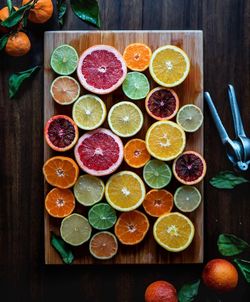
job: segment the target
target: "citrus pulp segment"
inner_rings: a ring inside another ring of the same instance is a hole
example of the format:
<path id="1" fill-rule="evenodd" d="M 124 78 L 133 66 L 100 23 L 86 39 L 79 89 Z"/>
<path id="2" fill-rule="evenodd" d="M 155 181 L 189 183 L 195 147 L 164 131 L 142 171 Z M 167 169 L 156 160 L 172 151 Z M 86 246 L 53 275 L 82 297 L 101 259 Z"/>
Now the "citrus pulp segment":
<path id="1" fill-rule="evenodd" d="M 104 121 L 106 117 L 106 106 L 104 102 L 97 96 L 89 94 L 87 94 L 82 96 L 74 103 L 72 113 L 73 119 L 78 126 L 80 128 L 84 130 L 92 130 L 98 128 Z"/>
<path id="2" fill-rule="evenodd" d="M 180 126 L 175 123 L 171 121 L 158 121 L 151 125 L 146 134 L 146 139 L 145 139 L 148 152 L 154 157 L 160 160 L 168 161 L 173 159 L 183 152 L 186 142 L 186 138 L 185 133 Z"/>
<path id="3" fill-rule="evenodd" d="M 147 193 L 145 198 L 143 202 L 143 207 L 147 214 L 154 217 L 158 217 L 166 213 L 172 212 L 171 211 L 173 207 L 173 196 L 169 191 L 165 190 L 158 190 L 154 189 L 147 192 Z"/>
<path id="4" fill-rule="evenodd" d="M 150 62 L 149 69 L 151 75 L 155 81 L 160 85 L 166 87 L 173 87 L 178 85 L 182 83 L 186 78 L 189 72 L 190 68 L 190 61 L 186 53 L 180 48 L 173 45 L 166 45 L 161 47 L 160 47 L 153 52 Z"/>
<path id="5" fill-rule="evenodd" d="M 99 203 L 91 207 L 88 213 L 88 220 L 91 226 L 96 229 L 101 230 L 105 230 L 111 228 L 115 223 L 117 219 L 116 212 L 109 204 L 105 203 Z"/>
<path id="6" fill-rule="evenodd" d="M 133 100 L 138 100 L 142 99 L 146 97 L 150 89 L 150 85 L 148 80 L 146 76 L 142 73 L 138 72 L 129 72 L 126 77 L 122 85 L 122 89 L 125 95 L 129 98 Z"/>
<path id="7" fill-rule="evenodd" d="M 174 203 L 175 205 L 180 211 L 185 212 L 191 212 L 198 208 L 201 202 L 201 194 L 197 188 L 193 186 L 180 186 L 176 191 L 174 195 Z"/>
<path id="8" fill-rule="evenodd" d="M 137 138 L 131 140 L 127 142 L 124 148 L 124 159 L 126 163 L 130 166 L 134 168 L 139 168 L 144 166 L 150 159 L 150 155 L 146 149 L 146 145 L 144 140 L 138 139 Z"/>
<path id="9" fill-rule="evenodd" d="M 107 94 L 113 91 L 121 85 L 125 78 L 127 73 L 127 69 L 126 64 L 121 54 L 114 47 L 107 45 L 96 45 L 91 47 L 84 51 L 80 58 L 77 70 L 77 74 L 80 82 L 84 88 L 91 92 L 98 94 Z"/>
<path id="10" fill-rule="evenodd" d="M 63 240 L 69 244 L 73 246 L 78 246 L 89 240 L 91 235 L 92 229 L 87 219 L 83 216 L 79 214 L 75 213 L 73 213 L 62 220 L 60 228 L 60 233 Z"/>
<path id="11" fill-rule="evenodd" d="M 170 183 L 172 176 L 172 172 L 169 166 L 164 162 L 159 160 L 154 159 L 147 162 L 143 169 L 143 177 L 147 185 L 152 188 L 156 189 L 160 189 L 166 186 Z"/>
<path id="12" fill-rule="evenodd" d="M 75 49 L 71 46 L 67 44 L 63 44 L 63 45 L 58 46 L 53 52 L 51 56 L 50 64 L 52 68 L 57 74 L 62 75 L 69 75 L 73 73 L 76 70 L 78 62 L 78 55 Z"/>
<path id="13" fill-rule="evenodd" d="M 102 199 L 104 195 L 104 187 L 105 189 L 104 183 L 100 178 L 87 174 L 83 175 L 81 175 L 77 180 L 74 186 L 74 194 L 76 198 L 77 201 L 81 204 L 85 206 L 91 206 L 102 200 Z"/>
<path id="14" fill-rule="evenodd" d="M 131 102 L 124 101 L 115 104 L 111 108 L 108 115 L 108 122 L 109 126 L 114 133 L 121 137 L 130 137 L 134 135 L 139 132 L 142 127 L 143 123 L 143 115 L 141 111 L 138 106 L 137 106 Z"/>
<path id="15" fill-rule="evenodd" d="M 199 107 L 192 104 L 187 104 L 180 108 L 180 109 L 177 114 L 176 119 L 177 123 L 182 127 L 184 131 L 189 132 L 194 132 L 198 130 L 201 126 L 203 122 L 203 114 L 200 108 Z"/>
<path id="16" fill-rule="evenodd" d="M 177 212 L 171 212 L 173 213 L 168 213 L 161 216 L 157 219 L 153 227 L 153 234 L 155 239 L 157 243 L 165 249 L 172 252 L 179 252 L 185 250 L 191 243 L 193 239 L 195 231 L 194 226 L 190 219 L 182 214 Z"/>
<path id="17" fill-rule="evenodd" d="M 128 68 L 135 71 L 143 71 L 147 69 L 149 65 L 150 60 L 152 53 L 151 49 L 145 44 L 141 43 L 133 43 L 128 45 L 125 49 L 123 53 L 123 57 L 125 61 Z"/>
<path id="18" fill-rule="evenodd" d="M 106 184 L 105 193 L 105 197 L 108 202 L 113 208 L 117 210 L 126 212 L 127 211 L 131 211 L 139 207 L 142 203 L 145 197 L 145 188 L 144 184 L 142 180 L 136 173 L 129 171 L 123 171 L 115 174 L 111 176 Z"/>
<path id="19" fill-rule="evenodd" d="M 98 176 L 108 175 L 112 173 L 119 167 L 122 162 L 123 158 L 123 145 L 121 139 L 109 130 L 102 128 L 97 129 L 84 134 L 79 138 L 78 142 L 75 147 L 74 152 L 76 160 L 82 170 L 91 175 Z"/>
<path id="20" fill-rule="evenodd" d="M 118 250 L 118 243 L 116 237 L 110 232 L 106 231 L 102 231 L 93 235 L 93 236 L 90 241 L 89 246 L 89 250 L 92 256 L 96 258 L 101 260 L 105 260 L 110 259 L 116 255 Z"/>

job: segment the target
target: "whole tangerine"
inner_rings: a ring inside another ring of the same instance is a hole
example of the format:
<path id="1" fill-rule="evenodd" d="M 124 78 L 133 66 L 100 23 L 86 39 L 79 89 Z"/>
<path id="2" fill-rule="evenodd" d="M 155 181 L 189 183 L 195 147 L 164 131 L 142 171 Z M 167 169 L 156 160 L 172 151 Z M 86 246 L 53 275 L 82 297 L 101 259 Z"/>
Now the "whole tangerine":
<path id="1" fill-rule="evenodd" d="M 17 32 L 9 37 L 7 43 L 5 47 L 5 51 L 8 55 L 16 57 L 26 55 L 24 54 L 28 53 L 31 47 L 31 45 L 29 37 L 23 32 Z"/>
<path id="2" fill-rule="evenodd" d="M 34 23 L 39 23 L 39 24 L 47 22 L 52 16 L 53 14 L 53 4 L 51 0 L 39 0 L 35 3 L 34 8 L 30 9 L 29 13 L 28 20 Z M 30 0 L 23 0 L 22 2 L 22 6 L 23 5 L 27 4 Z"/>
<path id="3" fill-rule="evenodd" d="M 148 286 L 145 292 L 145 302 L 178 302 L 177 292 L 174 286 L 170 283 L 166 281 L 159 280 L 152 283 Z"/>
<path id="4" fill-rule="evenodd" d="M 236 287 L 238 283 L 238 273 L 234 265 L 229 262 L 229 261 L 222 259 L 214 259 L 210 261 L 209 261 L 204 268 L 202 274 L 202 279 L 205 285 L 209 288 L 219 293 L 223 293 L 231 291 L 236 288 Z"/>
<path id="5" fill-rule="evenodd" d="M 6 20 L 9 16 L 9 10 L 7 6 L 3 7 L 0 11 L 0 23 Z M 2 33 L 6 33 L 10 31 L 11 30 L 0 25 L 0 32 Z M 18 8 L 18 7 L 14 6 L 14 8 L 17 12 Z"/>

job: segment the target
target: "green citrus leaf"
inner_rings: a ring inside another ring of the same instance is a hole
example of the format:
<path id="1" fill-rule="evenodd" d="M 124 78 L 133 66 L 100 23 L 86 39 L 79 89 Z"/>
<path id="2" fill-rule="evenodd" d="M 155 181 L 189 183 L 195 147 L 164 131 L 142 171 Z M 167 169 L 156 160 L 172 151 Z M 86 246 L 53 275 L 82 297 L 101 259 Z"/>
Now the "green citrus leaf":
<path id="1" fill-rule="evenodd" d="M 36 66 L 32 68 L 27 70 L 12 74 L 9 78 L 9 97 L 12 98 L 15 96 L 22 84 L 24 80 L 25 80 L 31 77 L 40 67 L 41 66 Z"/>
<path id="2" fill-rule="evenodd" d="M 57 7 L 58 17 L 58 21 L 61 27 L 63 26 L 64 22 L 65 15 L 67 11 L 67 5 L 66 0 L 57 0 Z"/>
<path id="3" fill-rule="evenodd" d="M 220 234 L 217 241 L 217 244 L 219 252 L 224 256 L 232 256 L 237 255 L 250 248 L 250 245 L 246 242 L 240 238 L 239 238 L 232 234 Z"/>
<path id="4" fill-rule="evenodd" d="M 249 284 L 250 282 L 250 261 L 248 261 L 241 259 L 234 259 L 235 264 L 236 263 L 244 277 L 245 277 L 245 279 Z"/>
<path id="5" fill-rule="evenodd" d="M 4 49 L 7 43 L 9 35 L 7 34 L 3 36 L 0 38 L 0 51 Z"/>
<path id="6" fill-rule="evenodd" d="M 100 20 L 99 5 L 97 0 L 70 0 L 71 6 L 72 9 L 76 16 L 77 16 L 84 21 L 88 22 L 95 26 L 100 27 Z"/>
<path id="7" fill-rule="evenodd" d="M 197 281 L 183 285 L 180 290 L 179 289 L 178 296 L 179 302 L 192 302 L 197 297 L 200 284 L 200 280 L 197 280 Z"/>
<path id="8" fill-rule="evenodd" d="M 74 256 L 68 244 L 60 237 L 51 232 L 51 244 L 56 250 L 60 255 L 64 263 L 69 264 L 70 264 L 73 262 L 74 258 Z"/>
<path id="9" fill-rule="evenodd" d="M 232 189 L 236 187 L 238 185 L 243 183 L 247 183 L 250 181 L 243 177 L 235 175 L 232 171 L 221 171 L 221 172 L 210 180 L 210 184 L 216 188 L 223 189 Z"/>

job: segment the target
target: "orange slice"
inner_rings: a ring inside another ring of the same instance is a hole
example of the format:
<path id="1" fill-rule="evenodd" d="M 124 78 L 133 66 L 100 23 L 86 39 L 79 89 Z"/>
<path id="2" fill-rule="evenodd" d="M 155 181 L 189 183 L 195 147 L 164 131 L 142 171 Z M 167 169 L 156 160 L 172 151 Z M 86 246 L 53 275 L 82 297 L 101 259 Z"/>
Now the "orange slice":
<path id="1" fill-rule="evenodd" d="M 127 46 L 124 51 L 123 56 L 124 59 L 128 68 L 135 71 L 143 71 L 147 69 L 149 65 L 150 60 L 152 53 L 151 49 L 145 44 L 141 43 L 132 43 Z"/>
<path id="2" fill-rule="evenodd" d="M 148 192 L 143 202 L 143 207 L 147 214 L 154 217 L 158 217 L 166 213 L 172 212 L 171 211 L 173 207 L 173 195 L 169 192 L 166 190 L 159 190 L 153 189 Z"/>
<path id="3" fill-rule="evenodd" d="M 124 148 L 124 159 L 127 164 L 132 167 L 137 168 L 143 167 L 150 159 L 150 155 L 147 150 L 146 147 L 145 141 L 140 139 L 133 139 L 129 141 L 128 141 Z"/>

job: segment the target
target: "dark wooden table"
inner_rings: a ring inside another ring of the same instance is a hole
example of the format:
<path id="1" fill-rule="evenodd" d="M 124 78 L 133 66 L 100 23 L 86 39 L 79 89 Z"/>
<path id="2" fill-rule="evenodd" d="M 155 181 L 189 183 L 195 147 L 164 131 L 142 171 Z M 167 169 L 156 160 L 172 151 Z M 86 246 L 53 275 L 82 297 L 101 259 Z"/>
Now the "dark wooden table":
<path id="1" fill-rule="evenodd" d="M 37 74 L 32 82 L 26 83 L 16 100 L 9 100 L 7 90 L 8 78 L 11 73 L 23 70 L 38 64 L 43 64 L 43 30 L 58 29 L 55 15 L 53 20 L 42 26 L 28 26 L 32 44 L 32 51 L 23 58 L 10 58 L 0 53 L 0 171 L 1 175 L 0 190 L 0 278 L 1 297 L 7 294 L 7 301 L 74 301 L 97 302 L 105 301 L 130 302 L 143 302 L 145 288 L 152 281 L 162 279 L 170 281 L 179 289 L 182 284 L 192 281 L 200 277 L 203 265 L 149 266 L 67 266 L 44 266 L 43 220 L 43 177 L 41 170 L 43 163 L 43 70 Z M 233 135 L 230 109 L 228 105 L 226 91 L 228 83 L 232 83 L 235 87 L 247 131 L 250 135 L 250 7 L 250 1 L 236 0 L 219 1 L 215 0 L 143 0 L 120 1 L 100 0 L 102 24 L 101 29 L 167 29 L 171 30 L 200 29 L 204 31 L 204 52 L 205 90 L 209 91 L 213 97 L 227 129 Z M 250 242 L 250 224 L 249 185 L 242 185 L 231 191 L 217 190 L 209 185 L 209 179 L 220 171 L 231 168 L 219 139 L 207 107 L 205 105 L 205 155 L 208 165 L 207 175 L 205 181 L 205 262 L 219 256 L 216 244 L 219 233 L 232 233 L 241 237 Z M 232 294 L 222 297 L 222 301 L 244 302 L 250 300 L 250 286 L 240 277 L 239 287 Z M 69 10 L 63 30 L 95 29 L 81 21 Z M 212 297 L 205 299 L 208 293 L 203 286 L 198 301 L 216 301 Z M 250 259 L 250 253 L 244 255 L 246 259 Z M 1 8 L 5 1 L 0 0 Z"/>

